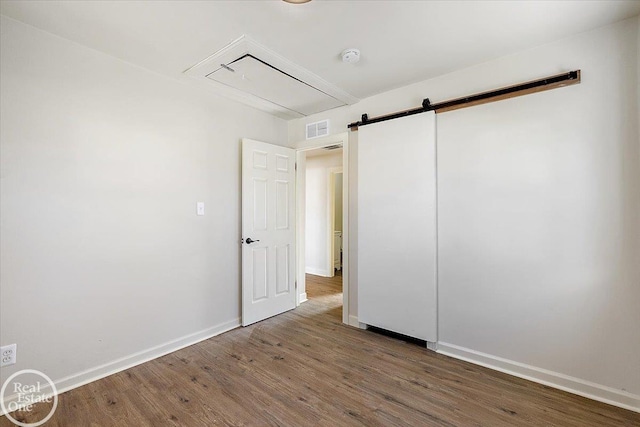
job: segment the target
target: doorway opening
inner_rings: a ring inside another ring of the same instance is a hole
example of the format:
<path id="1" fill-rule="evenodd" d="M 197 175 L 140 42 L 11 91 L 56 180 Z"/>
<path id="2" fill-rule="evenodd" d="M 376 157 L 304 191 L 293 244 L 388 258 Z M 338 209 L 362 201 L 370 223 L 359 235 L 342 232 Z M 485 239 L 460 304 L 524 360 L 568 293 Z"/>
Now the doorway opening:
<path id="1" fill-rule="evenodd" d="M 341 307 L 333 306 L 343 311 L 336 310 L 336 315 L 349 325 L 348 249 L 348 134 L 343 134 L 297 143 L 297 188 L 296 192 L 297 204 L 297 242 L 298 254 L 297 271 L 298 305 L 311 298 L 329 298 L 336 303 L 342 302 Z"/>
<path id="2" fill-rule="evenodd" d="M 342 164 L 343 148 L 337 145 L 332 146 L 311 150 L 304 153 L 306 157 L 305 168 L 305 258 L 304 262 L 307 298 L 312 298 L 332 292 L 342 299 L 342 198 L 343 169 Z"/>

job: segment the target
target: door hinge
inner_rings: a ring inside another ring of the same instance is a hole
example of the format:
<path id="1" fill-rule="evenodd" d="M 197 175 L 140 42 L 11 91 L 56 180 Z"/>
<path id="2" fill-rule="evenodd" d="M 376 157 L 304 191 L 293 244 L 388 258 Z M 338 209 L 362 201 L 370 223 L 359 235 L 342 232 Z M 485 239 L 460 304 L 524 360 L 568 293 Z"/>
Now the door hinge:
<path id="1" fill-rule="evenodd" d="M 294 286 L 296 290 L 298 288 L 298 284 L 296 279 Z"/>
<path id="2" fill-rule="evenodd" d="M 297 171 L 297 161 L 294 165 L 294 170 Z"/>

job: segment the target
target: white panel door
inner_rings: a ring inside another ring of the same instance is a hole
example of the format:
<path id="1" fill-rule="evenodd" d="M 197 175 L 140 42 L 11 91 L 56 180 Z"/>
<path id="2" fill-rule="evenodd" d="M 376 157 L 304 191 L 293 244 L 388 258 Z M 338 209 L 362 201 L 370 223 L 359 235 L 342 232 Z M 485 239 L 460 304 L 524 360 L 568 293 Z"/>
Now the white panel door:
<path id="1" fill-rule="evenodd" d="M 242 145 L 242 324 L 245 326 L 294 308 L 296 304 L 295 277 L 295 216 L 294 212 L 295 200 L 295 151 L 291 149 L 248 139 L 243 139 Z"/>
<path id="2" fill-rule="evenodd" d="M 431 342 L 437 342 L 436 231 L 436 162 L 435 113 L 430 112 L 359 127 L 358 134 L 358 320 L 363 323 Z"/>

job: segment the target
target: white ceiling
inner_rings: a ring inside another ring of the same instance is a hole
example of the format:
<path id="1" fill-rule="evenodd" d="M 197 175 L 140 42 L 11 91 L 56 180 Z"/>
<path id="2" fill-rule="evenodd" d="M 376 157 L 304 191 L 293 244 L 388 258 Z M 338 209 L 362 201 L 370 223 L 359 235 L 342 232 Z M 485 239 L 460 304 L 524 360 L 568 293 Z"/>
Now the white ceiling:
<path id="1" fill-rule="evenodd" d="M 185 79 L 183 71 L 217 51 L 244 34 L 357 98 L 363 98 L 395 88 L 621 20 L 640 13 L 640 1 L 339 1 L 315 0 L 298 6 L 277 0 L 256 1 L 156 1 L 1 1 L 0 8 L 2 14 L 162 74 Z M 343 64 L 339 52 L 350 47 L 360 48 L 363 57 L 358 64 Z"/>
<path id="2" fill-rule="evenodd" d="M 343 150 L 344 149 L 340 148 L 329 150 L 322 148 L 318 149 L 317 149 L 306 151 L 305 150 L 306 158 L 320 157 L 322 156 L 337 155 L 342 155 Z"/>

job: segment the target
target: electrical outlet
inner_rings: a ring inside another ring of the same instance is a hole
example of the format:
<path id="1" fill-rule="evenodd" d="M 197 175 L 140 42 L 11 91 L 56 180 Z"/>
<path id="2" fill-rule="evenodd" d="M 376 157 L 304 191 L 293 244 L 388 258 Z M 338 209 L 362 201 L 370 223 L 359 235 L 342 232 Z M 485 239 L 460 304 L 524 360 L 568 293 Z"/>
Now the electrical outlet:
<path id="1" fill-rule="evenodd" d="M 12 344 L 0 347 L 1 364 L 0 365 L 2 367 L 14 364 L 16 363 L 17 344 Z"/>

